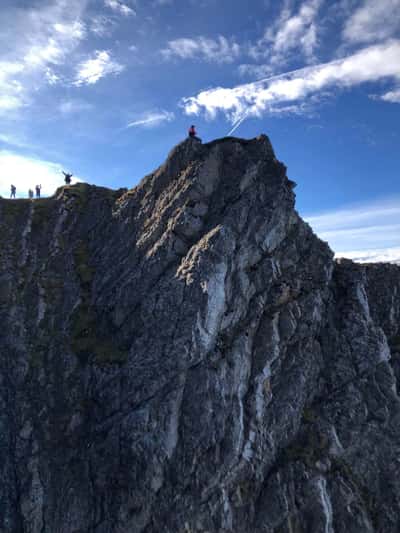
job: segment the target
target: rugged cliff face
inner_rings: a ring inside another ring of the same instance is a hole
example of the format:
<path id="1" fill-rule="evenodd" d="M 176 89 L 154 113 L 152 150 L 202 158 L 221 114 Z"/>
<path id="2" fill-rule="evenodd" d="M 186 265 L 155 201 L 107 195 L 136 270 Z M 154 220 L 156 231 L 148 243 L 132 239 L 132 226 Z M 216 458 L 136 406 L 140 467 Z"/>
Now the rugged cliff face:
<path id="1" fill-rule="evenodd" d="M 335 263 L 329 247 L 318 239 L 294 211 L 293 182 L 287 179 L 285 166 L 276 160 L 267 136 L 248 141 L 229 138 L 203 145 L 189 139 L 173 149 L 165 164 L 130 191 L 112 191 L 83 184 L 60 189 L 54 198 L 34 201 L 0 201 L 0 391 L 0 530 L 5 533 L 192 533 L 196 532 L 279 533 L 339 533 L 398 532 L 400 528 L 400 406 L 396 378 L 400 379 L 400 268 L 394 265 L 357 265 L 345 260 Z"/>

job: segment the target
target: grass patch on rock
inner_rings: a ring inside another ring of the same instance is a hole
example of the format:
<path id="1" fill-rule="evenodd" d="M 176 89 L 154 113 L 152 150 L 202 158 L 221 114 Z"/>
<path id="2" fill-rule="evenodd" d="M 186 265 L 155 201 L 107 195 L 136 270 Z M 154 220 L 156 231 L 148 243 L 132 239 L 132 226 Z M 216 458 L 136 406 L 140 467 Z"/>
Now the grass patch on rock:
<path id="1" fill-rule="evenodd" d="M 84 364 L 93 356 L 98 364 L 122 364 L 128 359 L 128 351 L 119 348 L 104 331 L 99 331 L 98 323 L 98 319 L 91 303 L 91 291 L 95 270 L 90 264 L 90 255 L 88 245 L 86 241 L 81 240 L 77 244 L 73 253 L 76 271 L 81 287 L 81 302 L 75 309 L 71 317 L 70 322 L 71 347 L 73 351 Z"/>

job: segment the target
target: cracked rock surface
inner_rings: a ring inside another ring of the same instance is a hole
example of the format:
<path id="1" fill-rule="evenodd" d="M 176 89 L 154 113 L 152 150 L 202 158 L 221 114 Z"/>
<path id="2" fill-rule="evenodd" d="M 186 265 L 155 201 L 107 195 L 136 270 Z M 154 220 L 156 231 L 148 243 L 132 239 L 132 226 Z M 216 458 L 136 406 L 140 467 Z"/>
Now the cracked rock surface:
<path id="1" fill-rule="evenodd" d="M 400 374 L 400 266 L 386 264 L 358 265 L 346 260 L 335 262 L 327 244 L 318 239 L 295 211 L 293 186 L 265 135 L 252 140 L 226 138 L 203 145 L 190 138 L 173 149 L 165 163 L 132 190 L 113 191 L 84 184 L 60 188 L 52 199 L 0 201 L 0 532 L 5 533 L 373 533 L 400 532 L 400 404 L 397 385 Z"/>

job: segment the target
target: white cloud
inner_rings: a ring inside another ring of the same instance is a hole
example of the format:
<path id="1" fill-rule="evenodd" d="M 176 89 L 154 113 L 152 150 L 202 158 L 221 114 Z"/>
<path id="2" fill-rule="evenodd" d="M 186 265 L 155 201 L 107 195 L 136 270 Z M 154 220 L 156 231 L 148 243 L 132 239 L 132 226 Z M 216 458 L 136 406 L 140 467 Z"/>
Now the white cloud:
<path id="1" fill-rule="evenodd" d="M 94 84 L 107 75 L 116 75 L 122 72 L 125 67 L 112 59 L 110 53 L 104 50 L 102 51 L 96 51 L 94 57 L 82 62 L 78 66 L 74 83 L 75 86 L 88 85 Z"/>
<path id="2" fill-rule="evenodd" d="M 173 112 L 169 112 L 164 110 L 160 111 L 150 112 L 144 114 L 139 118 L 135 120 L 128 123 L 127 128 L 138 127 L 145 127 L 149 128 L 157 126 L 164 122 L 170 122 L 174 120 L 175 116 Z"/>
<path id="3" fill-rule="evenodd" d="M 323 90 L 338 87 L 342 88 L 350 87 L 364 83 L 385 79 L 400 79 L 400 40 L 393 40 L 386 43 L 369 47 L 345 58 L 327 63 L 305 68 L 282 75 L 230 88 L 218 87 L 203 91 L 195 96 L 182 99 L 181 104 L 186 114 L 198 115 L 203 113 L 209 118 L 215 118 L 218 112 L 224 113 L 233 124 L 245 116 L 261 116 L 265 113 L 289 102 L 294 103 L 318 94 Z"/>
<path id="4" fill-rule="evenodd" d="M 116 11 L 125 16 L 129 16 L 134 15 L 136 14 L 134 10 L 131 7 L 119 0 L 104 0 L 104 3 L 106 7 L 108 7 L 113 10 Z"/>
<path id="5" fill-rule="evenodd" d="M 328 242 L 334 251 L 343 256 L 348 257 L 348 253 L 359 250 L 364 251 L 387 248 L 400 247 L 400 197 L 373 203 L 353 206 L 304 218 L 310 224 L 319 237 Z"/>
<path id="6" fill-rule="evenodd" d="M 249 77 L 259 79 L 261 79 L 271 75 L 274 70 L 272 66 L 263 64 L 260 65 L 256 64 L 241 64 L 238 68 L 239 75 L 245 77 Z"/>
<path id="7" fill-rule="evenodd" d="M 33 150 L 37 149 L 37 146 L 34 145 L 24 137 L 21 137 L 13 134 L 5 133 L 0 133 L 0 142 L 4 144 L 9 146 Z"/>
<path id="8" fill-rule="evenodd" d="M 24 63 L 28 68 L 37 69 L 43 68 L 50 64 L 56 65 L 63 62 L 71 51 L 86 35 L 85 27 L 82 22 L 76 21 L 69 23 L 55 23 L 49 28 L 44 36 L 35 36 L 33 43 L 28 49 L 23 59 Z"/>
<path id="9" fill-rule="evenodd" d="M 110 36 L 113 32 L 116 26 L 116 22 L 113 18 L 107 17 L 103 15 L 97 15 L 92 18 L 90 24 L 90 31 L 99 37 Z"/>
<path id="10" fill-rule="evenodd" d="M 280 16 L 275 23 L 269 26 L 266 30 L 262 39 L 250 48 L 250 55 L 255 59 L 266 58 L 273 65 L 281 64 L 287 62 L 290 57 L 291 53 L 295 53 L 298 58 L 300 52 L 309 61 L 314 60 L 314 53 L 318 43 L 318 27 L 316 21 L 320 7 L 324 0 L 305 0 L 300 6 L 297 14 L 292 14 L 290 7 L 290 2 L 285 0 Z"/>
<path id="11" fill-rule="evenodd" d="M 24 102 L 20 97 L 11 95 L 12 94 L 0 94 L 0 114 L 4 113 L 5 112 L 17 109 L 23 106 Z"/>
<path id="12" fill-rule="evenodd" d="M 400 0 L 364 0 L 363 5 L 354 12 L 345 25 L 343 32 L 343 36 L 345 40 L 351 43 L 362 43 L 383 40 L 395 35 L 400 28 Z"/>
<path id="13" fill-rule="evenodd" d="M 17 197 L 28 197 L 28 188 L 34 188 L 36 184 L 41 184 L 43 196 L 49 195 L 53 194 L 57 187 L 63 185 L 62 167 L 59 164 L 43 160 L 21 156 L 13 152 L 0 150 L 0 196 L 9 197 L 10 193 L 10 185 L 13 184 L 17 187 Z"/>
<path id="14" fill-rule="evenodd" d="M 335 254 L 335 257 L 338 258 L 344 257 L 352 260 L 356 262 L 365 263 L 386 262 L 398 264 L 400 265 L 400 247 L 393 247 L 391 248 L 384 248 L 368 250 L 359 250 L 343 252 L 340 251 Z"/>
<path id="15" fill-rule="evenodd" d="M 215 38 L 200 36 L 193 38 L 180 38 L 169 41 L 165 49 L 161 50 L 161 54 L 167 59 L 194 59 L 202 61 L 221 63 L 232 63 L 243 55 L 255 60 L 263 60 L 267 64 L 244 64 L 239 66 L 240 75 L 252 75 L 256 77 L 261 77 L 272 73 L 276 68 L 288 62 L 293 55 L 305 57 L 308 63 L 315 60 L 315 50 L 318 44 L 318 33 L 317 18 L 320 7 L 325 0 L 305 0 L 299 7 L 297 13 L 292 13 L 291 0 L 285 0 L 281 13 L 276 22 L 268 26 L 264 33 L 263 37 L 254 44 L 239 44 L 233 39 L 229 39 L 220 35 Z"/>
<path id="16" fill-rule="evenodd" d="M 49 85 L 55 85 L 60 82 L 61 78 L 49 67 L 45 69 L 45 77 Z"/>
<path id="17" fill-rule="evenodd" d="M 55 0 L 51 4 L 45 3 L 39 7 L 31 8 L 5 8 L 0 26 L 0 53 L 7 59 L 0 59 L 0 113 L 5 114 L 30 104 L 33 95 L 43 84 L 54 84 L 60 81 L 60 77 L 53 69 L 64 63 L 78 45 L 86 36 L 85 24 L 79 20 L 86 7 L 87 0 L 72 0 L 68 2 L 64 0 Z M 6 56 L 4 50 L 6 41 L 13 42 L 13 51 Z"/>
<path id="18" fill-rule="evenodd" d="M 24 64 L 15 62 L 0 61 L 0 113 L 16 109 L 24 105 L 23 88 L 20 82 L 14 77 L 24 71 Z"/>
<path id="19" fill-rule="evenodd" d="M 8 77 L 19 73 L 23 71 L 25 67 L 23 63 L 16 62 L 0 61 L 0 81 L 6 81 Z"/>
<path id="20" fill-rule="evenodd" d="M 31 67 L 37 67 L 51 63 L 55 64 L 59 63 L 64 55 L 64 52 L 62 48 L 56 40 L 51 37 L 44 46 L 40 44 L 32 46 L 27 54 L 24 58 L 24 62 Z"/>
<path id="21" fill-rule="evenodd" d="M 297 15 L 291 17 L 284 21 L 272 37 L 274 51 L 279 53 L 286 52 L 290 49 L 300 47 L 308 57 L 312 55 L 317 41 L 316 34 L 317 32 L 315 22 L 314 22 L 321 4 L 323 0 L 308 0 L 302 4 Z"/>
<path id="22" fill-rule="evenodd" d="M 73 21 L 69 23 L 63 22 L 56 22 L 54 25 L 54 29 L 56 33 L 69 41 L 72 40 L 79 40 L 83 39 L 86 35 L 86 27 L 81 21 L 77 20 L 73 20 Z"/>
<path id="23" fill-rule="evenodd" d="M 379 97 L 382 100 L 387 102 L 396 103 L 400 103 L 400 88 L 387 92 Z"/>
<path id="24" fill-rule="evenodd" d="M 60 103 L 59 110 L 62 114 L 66 115 L 84 112 L 89 111 L 93 109 L 93 105 L 88 102 L 81 100 L 74 99 L 72 100 L 66 100 Z"/>
<path id="25" fill-rule="evenodd" d="M 194 38 L 181 38 L 169 41 L 166 48 L 160 52 L 167 59 L 171 59 L 175 58 L 182 59 L 196 59 L 210 62 L 225 63 L 231 63 L 240 56 L 240 47 L 235 41 L 231 41 L 221 35 L 214 39 L 201 36 Z"/>

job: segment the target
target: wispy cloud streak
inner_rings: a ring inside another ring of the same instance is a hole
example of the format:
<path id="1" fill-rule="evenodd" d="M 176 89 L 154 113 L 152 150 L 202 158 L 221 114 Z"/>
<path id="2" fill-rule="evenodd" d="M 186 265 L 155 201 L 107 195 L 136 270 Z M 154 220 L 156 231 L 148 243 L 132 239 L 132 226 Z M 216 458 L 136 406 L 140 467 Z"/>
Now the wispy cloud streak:
<path id="1" fill-rule="evenodd" d="M 41 4 L 34 8 L 27 7 L 18 9 L 4 7 L 4 16 L 0 23 L 0 33 L 3 45 L 6 38 L 11 39 L 13 44 L 13 51 L 2 60 L 0 51 L 0 114 L 7 114 L 30 104 L 34 95 L 41 86 L 48 84 L 53 85 L 59 82 L 60 78 L 55 71 L 70 58 L 71 54 L 75 49 L 86 37 L 86 27 L 81 18 L 86 8 L 87 0 L 54 0 L 54 2 Z M 13 20 L 12 31 L 6 20 Z"/>
<path id="2" fill-rule="evenodd" d="M 254 46 L 250 47 L 249 53 L 254 59 L 258 59 L 262 58 L 266 59 L 271 67 L 278 64 L 285 64 L 293 52 L 297 55 L 302 54 L 309 62 L 314 59 L 314 51 L 318 44 L 318 34 L 317 15 L 324 0 L 306 0 L 300 4 L 297 12 L 293 14 L 290 1 L 284 1 L 280 16 L 273 24 L 269 24 L 263 36 Z"/>
<path id="3" fill-rule="evenodd" d="M 124 16 L 129 16 L 136 15 L 136 13 L 133 8 L 128 5 L 128 4 L 123 2 L 120 0 L 104 0 L 104 2 L 105 6 L 119 13 Z"/>
<path id="4" fill-rule="evenodd" d="M 166 59 L 195 59 L 209 62 L 224 63 L 232 63 L 241 54 L 240 46 L 234 41 L 228 39 L 221 35 L 214 39 L 201 36 L 194 38 L 180 38 L 169 41 L 166 48 L 161 51 L 162 56 Z"/>
<path id="5" fill-rule="evenodd" d="M 380 202 L 354 206 L 311 216 L 305 217 L 306 221 L 310 224 L 319 237 L 328 242 L 334 251 L 343 256 L 347 256 L 347 252 L 359 254 L 359 250 L 366 252 L 370 250 L 400 248 L 400 198 L 389 199 Z"/>
<path id="6" fill-rule="evenodd" d="M 349 88 L 364 83 L 385 79 L 400 80 L 400 40 L 392 40 L 385 43 L 365 48 L 345 58 L 283 74 L 277 77 L 266 78 L 255 82 L 241 85 L 231 88 L 218 87 L 203 91 L 192 97 L 186 97 L 181 100 L 181 105 L 187 115 L 199 115 L 203 114 L 212 119 L 219 113 L 223 113 L 233 124 L 241 119 L 244 115 L 260 117 L 264 114 L 290 102 L 300 102 L 327 89 L 336 88 Z"/>
<path id="7" fill-rule="evenodd" d="M 395 35 L 400 28 L 400 4 L 399 0 L 365 0 L 355 11 L 346 23 L 343 32 L 344 40 L 353 43 L 360 43 L 375 42 L 379 40 L 383 40 Z"/>
<path id="8" fill-rule="evenodd" d="M 163 111 L 149 112 L 144 114 L 139 118 L 128 123 L 126 128 L 143 127 L 150 128 L 155 127 L 159 125 L 164 122 L 171 122 L 175 117 L 174 113 L 169 111 L 161 110 Z"/>
<path id="9" fill-rule="evenodd" d="M 109 75 L 116 75 L 122 72 L 125 67 L 112 59 L 110 52 L 103 49 L 103 51 L 96 51 L 93 57 L 81 63 L 78 67 L 74 83 L 75 86 L 90 85 L 97 83 L 101 79 Z"/>

